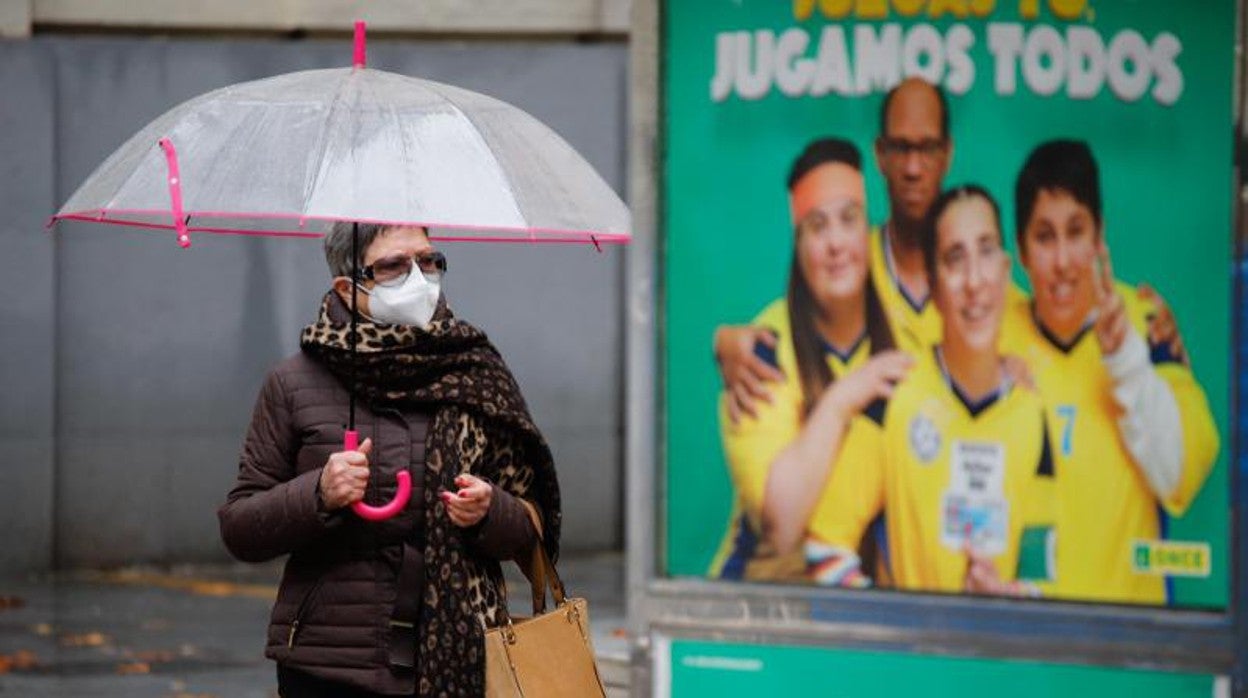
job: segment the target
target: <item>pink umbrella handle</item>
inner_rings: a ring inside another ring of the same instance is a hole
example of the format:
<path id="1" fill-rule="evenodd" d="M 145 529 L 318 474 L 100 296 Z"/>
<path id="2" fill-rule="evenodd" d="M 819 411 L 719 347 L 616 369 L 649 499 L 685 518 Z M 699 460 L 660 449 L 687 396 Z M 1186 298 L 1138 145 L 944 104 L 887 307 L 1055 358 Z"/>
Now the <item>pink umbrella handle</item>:
<path id="1" fill-rule="evenodd" d="M 409 500 L 411 489 L 410 472 L 403 470 L 397 474 L 397 492 L 395 498 L 385 505 L 374 507 L 361 502 L 352 503 L 352 510 L 361 518 L 370 521 L 381 521 L 392 517 L 404 509 Z M 344 435 L 344 450 L 353 451 L 358 449 L 358 432 L 354 430 L 347 430 Z"/>

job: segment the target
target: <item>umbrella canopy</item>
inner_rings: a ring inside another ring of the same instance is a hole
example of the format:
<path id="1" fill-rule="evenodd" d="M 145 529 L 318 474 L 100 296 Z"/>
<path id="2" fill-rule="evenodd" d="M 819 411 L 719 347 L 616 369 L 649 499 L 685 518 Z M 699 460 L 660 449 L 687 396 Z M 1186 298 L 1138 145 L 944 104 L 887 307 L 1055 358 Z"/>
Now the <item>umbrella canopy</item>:
<path id="1" fill-rule="evenodd" d="M 628 242 L 629 212 L 614 191 L 570 145 L 538 120 L 510 104 L 455 86 L 360 67 L 296 72 L 219 89 L 182 103 L 150 123 L 107 159 L 52 218 L 175 230 L 180 234 L 217 233 L 320 237 L 328 222 L 339 220 L 429 226 L 434 239 L 451 240 Z"/>

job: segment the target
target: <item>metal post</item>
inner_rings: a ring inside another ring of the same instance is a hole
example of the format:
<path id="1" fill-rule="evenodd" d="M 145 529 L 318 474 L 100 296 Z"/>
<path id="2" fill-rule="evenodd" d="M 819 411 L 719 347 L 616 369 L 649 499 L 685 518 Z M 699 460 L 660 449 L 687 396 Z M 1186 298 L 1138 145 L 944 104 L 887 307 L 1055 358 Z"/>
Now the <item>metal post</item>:
<path id="1" fill-rule="evenodd" d="M 660 548 L 656 528 L 660 489 L 656 485 L 659 457 L 656 434 L 659 421 L 659 377 L 656 286 L 660 266 L 657 252 L 658 112 L 658 45 L 660 38 L 657 0 L 635 0 L 633 6 L 631 45 L 629 196 L 634 235 L 626 255 L 626 439 L 625 446 L 626 494 L 626 605 L 629 631 L 633 639 L 631 688 L 633 696 L 648 697 L 651 691 L 649 637 L 650 617 L 648 585 L 656 577 L 656 559 Z"/>

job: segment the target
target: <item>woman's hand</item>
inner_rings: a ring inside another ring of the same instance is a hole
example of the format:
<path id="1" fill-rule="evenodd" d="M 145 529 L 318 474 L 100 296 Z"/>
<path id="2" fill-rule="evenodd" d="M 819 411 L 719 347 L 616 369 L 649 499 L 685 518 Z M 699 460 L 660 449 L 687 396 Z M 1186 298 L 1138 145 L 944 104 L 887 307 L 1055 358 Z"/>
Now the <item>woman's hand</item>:
<path id="1" fill-rule="evenodd" d="M 995 595 L 1010 595 L 1009 585 L 1001 579 L 992 558 L 977 551 L 968 542 L 964 547 L 964 552 L 967 556 L 967 568 L 964 578 L 963 588 L 966 593 Z"/>
<path id="2" fill-rule="evenodd" d="M 456 525 L 462 528 L 470 527 L 480 522 L 489 511 L 494 487 L 488 482 L 469 474 L 461 474 L 455 478 L 455 485 L 460 488 L 457 492 L 442 491 L 439 495 L 446 507 L 449 518 Z"/>
<path id="3" fill-rule="evenodd" d="M 368 457 L 372 448 L 371 438 L 366 438 L 357 450 L 332 453 L 321 473 L 319 483 L 319 494 L 326 510 L 333 511 L 363 500 L 369 476 L 369 464 Z"/>
<path id="4" fill-rule="evenodd" d="M 835 380 L 829 388 L 826 397 L 832 404 L 837 414 L 843 418 L 846 424 L 854 416 L 860 413 L 876 400 L 890 397 L 896 384 L 902 380 L 913 364 L 913 359 L 907 353 L 896 350 L 889 350 L 872 356 L 864 365 Z"/>
<path id="5" fill-rule="evenodd" d="M 1035 598 L 1041 595 L 1035 584 L 1023 581 L 1004 581 L 1000 577 L 992 557 L 979 553 L 969 542 L 964 544 L 963 551 L 967 556 L 968 565 L 963 584 L 963 591 L 972 594 Z"/>

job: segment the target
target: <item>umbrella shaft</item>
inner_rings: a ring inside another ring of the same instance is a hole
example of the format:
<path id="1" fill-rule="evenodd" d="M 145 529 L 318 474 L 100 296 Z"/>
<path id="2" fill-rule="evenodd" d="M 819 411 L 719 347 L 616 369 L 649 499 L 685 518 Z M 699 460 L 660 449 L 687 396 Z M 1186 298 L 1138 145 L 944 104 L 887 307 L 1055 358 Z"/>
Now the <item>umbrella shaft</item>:
<path id="1" fill-rule="evenodd" d="M 357 351 L 357 343 L 358 339 L 357 330 L 357 296 L 356 281 L 359 277 L 358 262 L 359 264 L 358 241 L 359 226 L 358 222 L 353 222 L 352 233 L 352 263 L 351 296 L 350 345 L 351 358 L 350 367 L 349 406 L 349 414 L 348 431 L 355 431 L 355 419 Z"/>

